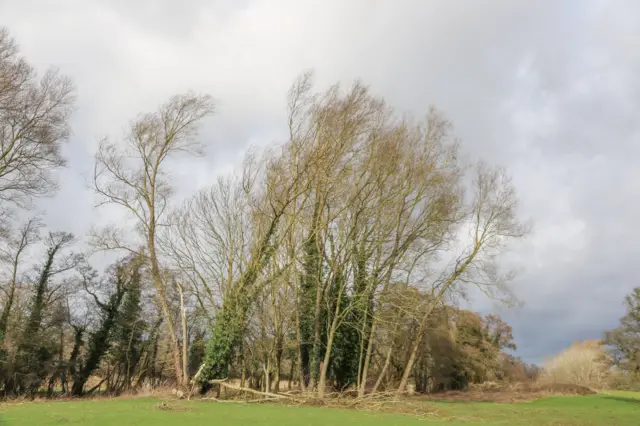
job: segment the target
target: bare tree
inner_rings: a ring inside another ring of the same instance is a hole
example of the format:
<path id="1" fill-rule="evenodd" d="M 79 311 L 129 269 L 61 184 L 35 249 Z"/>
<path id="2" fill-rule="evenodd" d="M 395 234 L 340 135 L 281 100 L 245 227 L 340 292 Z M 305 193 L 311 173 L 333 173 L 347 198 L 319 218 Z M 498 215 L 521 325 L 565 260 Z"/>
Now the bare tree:
<path id="1" fill-rule="evenodd" d="M 415 361 L 419 346 L 423 338 L 430 315 L 437 306 L 442 303 L 446 295 L 457 285 L 474 285 L 486 292 L 505 289 L 504 285 L 512 276 L 511 272 L 501 277 L 496 265 L 496 257 L 511 239 L 522 237 L 528 232 L 528 228 L 519 222 L 517 215 L 517 201 L 515 189 L 505 171 L 500 168 L 491 168 L 482 163 L 477 166 L 477 173 L 474 183 L 474 196 L 469 209 L 461 220 L 461 231 L 468 230 L 469 240 L 462 242 L 461 252 L 433 283 L 430 290 L 431 301 L 422 315 L 397 392 L 404 392 Z"/>
<path id="2" fill-rule="evenodd" d="M 165 320 L 171 338 L 176 378 L 179 383 L 186 384 L 188 380 L 188 371 L 183 371 L 181 359 L 181 347 L 176 319 L 172 313 L 166 287 L 170 284 L 164 279 L 157 246 L 158 230 L 162 225 L 172 192 L 167 161 L 171 157 L 179 153 L 200 154 L 203 148 L 195 139 L 200 121 L 213 113 L 214 105 L 210 97 L 188 93 L 174 97 L 156 112 L 143 115 L 134 121 L 123 146 L 104 141 L 100 146 L 95 158 L 93 186 L 95 191 L 102 199 L 102 204 L 111 204 L 119 206 L 135 220 L 140 241 L 128 242 L 122 238 L 122 230 L 114 227 L 94 233 L 93 244 L 102 249 L 123 249 L 135 253 L 145 253 L 149 262 L 153 284 L 157 293 L 156 298 Z M 183 344 L 187 345 L 186 336 L 183 336 Z"/>
<path id="3" fill-rule="evenodd" d="M 0 29 L 0 203 L 23 206 L 34 197 L 50 194 L 58 186 L 49 172 L 66 164 L 60 153 L 62 143 L 66 141 L 70 133 L 69 122 L 74 100 L 74 89 L 71 81 L 54 70 L 49 70 L 39 80 L 33 67 L 19 55 L 18 47 L 6 29 Z"/>
<path id="4" fill-rule="evenodd" d="M 19 277 L 22 257 L 29 246 L 33 244 L 39 240 L 39 232 L 41 224 L 38 218 L 30 218 L 19 231 L 10 237 L 5 248 L 0 251 L 0 260 L 9 267 L 8 279 L 8 288 L 0 287 L 6 295 L 6 299 L 0 319 L 0 339 L 4 339 L 15 298 L 17 280 Z"/>
<path id="5" fill-rule="evenodd" d="M 202 309 L 211 321 L 225 294 L 239 277 L 247 266 L 248 251 L 251 229 L 251 181 L 245 176 L 244 180 L 233 177 L 220 178 L 210 187 L 201 191 L 170 214 L 168 221 L 170 226 L 163 228 L 160 237 L 160 246 L 167 257 L 171 259 L 171 266 L 181 272 L 181 277 L 188 283 Z"/>

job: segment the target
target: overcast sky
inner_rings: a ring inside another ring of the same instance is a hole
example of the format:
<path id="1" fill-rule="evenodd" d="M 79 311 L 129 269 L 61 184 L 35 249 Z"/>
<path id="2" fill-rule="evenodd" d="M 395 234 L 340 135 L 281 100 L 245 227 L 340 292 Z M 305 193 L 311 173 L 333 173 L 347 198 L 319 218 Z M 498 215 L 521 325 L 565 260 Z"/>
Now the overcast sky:
<path id="1" fill-rule="evenodd" d="M 73 121 L 73 136 L 65 151 L 70 166 L 59 174 L 61 192 L 45 204 L 49 226 L 82 234 L 99 219 L 85 185 L 98 139 L 104 135 L 120 136 L 129 120 L 142 111 L 152 111 L 172 94 L 191 89 L 211 94 L 218 100 L 218 112 L 202 132 L 209 151 L 207 158 L 181 163 L 175 180 L 183 194 L 207 185 L 212 178 L 237 164 L 247 146 L 283 140 L 285 133 L 285 92 L 295 77 L 306 69 L 315 68 L 319 89 L 339 80 L 348 84 L 358 77 L 400 110 L 422 115 L 432 103 L 448 114 L 469 155 L 509 167 L 519 192 L 523 216 L 534 220 L 534 233 L 512 256 L 524 268 L 513 285 L 517 297 L 525 303 L 521 308 L 498 310 L 513 326 L 521 357 L 536 362 L 579 339 L 597 338 L 622 315 L 622 297 L 639 284 L 634 266 L 638 260 L 640 199 L 640 1 L 391 0 L 188 0 L 178 1 L 0 0 L 0 26 L 7 26 L 30 61 L 41 70 L 53 64 L 75 81 L 79 98 Z M 486 300 L 477 300 L 473 307 L 481 311 L 492 308 Z"/>

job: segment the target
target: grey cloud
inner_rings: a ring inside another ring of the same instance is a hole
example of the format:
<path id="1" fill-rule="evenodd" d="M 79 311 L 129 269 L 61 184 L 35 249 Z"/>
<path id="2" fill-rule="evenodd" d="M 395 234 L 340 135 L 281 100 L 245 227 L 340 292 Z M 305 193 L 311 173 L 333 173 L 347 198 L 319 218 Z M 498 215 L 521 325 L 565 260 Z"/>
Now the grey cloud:
<path id="1" fill-rule="evenodd" d="M 182 194 L 205 185 L 219 172 L 239 162 L 246 146 L 284 139 L 285 93 L 293 78 L 306 68 L 316 68 L 319 87 L 360 77 L 399 110 L 420 115 L 433 103 L 450 116 L 470 158 L 480 157 L 509 167 L 520 193 L 522 214 L 535 222 L 535 233 L 509 255 L 509 263 L 524 268 L 512 286 L 525 306 L 500 312 L 512 323 L 523 357 L 537 361 L 580 338 L 597 338 L 620 317 L 622 296 L 634 286 L 635 242 L 640 240 L 635 222 L 640 212 L 639 188 L 640 84 L 636 78 L 640 69 L 640 5 L 633 1 L 486 1 L 358 0 L 186 1 L 141 2 L 64 0 L 59 2 L 24 0 L 20 2 L 0 1 L 0 16 L 21 43 L 25 54 L 41 68 L 52 63 L 76 80 L 79 98 L 73 137 L 67 150 L 71 168 L 60 173 L 62 189 L 55 199 L 44 203 L 50 225 L 83 233 L 94 222 L 104 219 L 94 213 L 92 195 L 84 190 L 84 174 L 89 172 L 97 138 L 108 134 L 118 138 L 129 120 L 141 111 L 151 110 L 173 93 L 190 89 L 211 93 L 219 102 L 219 113 L 203 128 L 202 139 L 209 144 L 209 155 L 203 159 L 177 161 L 176 182 Z M 494 308 L 490 302 L 477 297 L 473 308 L 484 311 Z"/>

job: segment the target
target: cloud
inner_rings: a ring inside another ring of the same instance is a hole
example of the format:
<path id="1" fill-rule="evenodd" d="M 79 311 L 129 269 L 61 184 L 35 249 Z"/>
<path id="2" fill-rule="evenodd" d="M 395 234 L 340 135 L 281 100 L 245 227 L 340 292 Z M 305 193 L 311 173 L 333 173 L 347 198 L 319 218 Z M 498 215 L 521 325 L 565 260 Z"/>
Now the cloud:
<path id="1" fill-rule="evenodd" d="M 510 1 L 332 0 L 206 1 L 109 1 L 65 0 L 56 2 L 0 0 L 0 18 L 21 44 L 24 54 L 42 70 L 51 63 L 73 78 L 78 87 L 78 110 L 74 117 L 74 135 L 65 151 L 71 166 L 60 173 L 61 192 L 44 204 L 49 225 L 82 234 L 101 217 L 94 211 L 92 195 L 85 190 L 84 177 L 91 172 L 91 157 L 98 139 L 106 135 L 117 138 L 136 113 L 151 110 L 174 93 L 190 89 L 209 93 L 217 99 L 220 111 L 203 129 L 202 137 L 208 146 L 208 157 L 176 163 L 176 182 L 182 194 L 207 184 L 219 172 L 232 168 L 249 144 L 262 145 L 285 138 L 285 92 L 295 76 L 305 69 L 316 68 L 319 86 L 360 78 L 402 111 L 423 114 L 434 103 L 451 118 L 469 156 L 507 165 L 520 192 L 522 214 L 535 222 L 535 233 L 510 254 L 510 260 L 524 267 L 513 287 L 525 307 L 502 312 L 512 325 L 524 358 L 538 360 L 580 338 L 597 338 L 620 317 L 622 296 L 634 286 L 635 243 L 640 235 L 635 223 L 640 213 L 640 143 L 640 83 L 637 77 L 640 67 L 640 5 L 633 1 L 564 1 L 560 2 Z M 491 303 L 478 298 L 473 307 L 490 310 Z"/>

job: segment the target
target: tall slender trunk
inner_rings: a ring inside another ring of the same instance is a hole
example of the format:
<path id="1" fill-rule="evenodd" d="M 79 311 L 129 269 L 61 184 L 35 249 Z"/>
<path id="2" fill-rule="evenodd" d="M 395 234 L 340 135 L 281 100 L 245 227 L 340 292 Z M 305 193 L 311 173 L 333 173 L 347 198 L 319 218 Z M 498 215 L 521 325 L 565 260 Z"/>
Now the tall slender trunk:
<path id="1" fill-rule="evenodd" d="M 360 397 L 364 396 L 366 389 L 366 383 L 367 385 L 369 367 L 372 354 L 373 346 L 374 336 L 377 326 L 377 322 L 375 316 L 371 325 L 368 342 L 367 345 L 367 349 L 362 370 L 361 376 L 359 377 L 360 381 L 360 385 L 358 389 L 358 396 Z"/>
<path id="2" fill-rule="evenodd" d="M 406 364 L 397 392 L 400 394 L 404 392 L 413 368 L 419 348 L 425 333 L 428 319 L 435 306 L 436 302 L 432 302 L 423 315 L 417 332 L 413 339 L 409 358 Z"/>
<path id="3" fill-rule="evenodd" d="M 303 362 L 302 349 L 300 344 L 298 344 L 297 347 L 298 369 L 297 370 L 299 374 L 299 380 L 301 391 L 304 392 L 306 391 L 306 387 L 304 371 Z M 296 319 L 296 337 L 299 343 L 301 341 L 300 324 L 299 313 L 299 309 L 296 309 L 295 317 Z M 294 370 L 293 365 L 293 359 L 292 362 L 292 375 Z"/>
<path id="4" fill-rule="evenodd" d="M 393 347 L 392 343 L 391 343 L 388 348 L 387 353 L 383 367 L 373 388 L 372 389 L 371 394 L 375 394 L 379 388 L 386 373 L 390 364 L 391 358 L 393 351 Z"/>
<path id="5" fill-rule="evenodd" d="M 354 282 L 354 297 L 360 305 L 364 300 L 364 311 L 357 310 L 354 312 L 360 327 L 360 333 L 358 359 L 356 381 L 356 386 L 359 395 L 364 394 L 364 390 L 366 386 L 366 372 L 368 368 L 368 362 L 370 358 L 371 340 L 372 333 L 370 329 L 372 325 L 369 320 L 371 314 L 370 309 L 372 309 L 371 302 L 371 291 L 374 279 L 367 280 L 367 271 L 366 267 L 368 259 L 365 253 L 364 244 L 364 239 L 355 253 L 356 260 L 354 264 L 355 273 Z"/>
<path id="6" fill-rule="evenodd" d="M 275 365 L 273 383 L 273 393 L 279 393 L 280 389 L 280 375 L 281 371 L 282 355 L 283 351 L 282 346 L 281 339 L 277 339 L 279 340 L 278 345 L 275 352 Z"/>
<path id="7" fill-rule="evenodd" d="M 394 343 L 392 338 L 388 343 L 388 348 L 383 367 L 371 391 L 372 394 L 375 394 L 379 388 L 384 378 L 390 364 L 392 354 L 393 354 Z M 400 319 L 399 317 L 394 326 L 391 336 L 395 336 L 399 328 L 401 323 Z"/>
<path id="8" fill-rule="evenodd" d="M 15 296 L 15 277 L 10 282 L 8 296 L 0 318 L 0 344 L 5 338 L 10 314 L 14 300 Z M 16 272 L 14 268 L 14 276 Z"/>
<path id="9" fill-rule="evenodd" d="M 325 393 L 326 381 L 326 377 L 328 369 L 334 340 L 339 321 L 342 297 L 344 288 L 341 284 L 337 297 L 336 304 L 327 341 L 326 351 L 325 352 L 323 361 L 321 364 L 319 381 L 318 386 L 318 398 L 323 400 Z"/>
<path id="10" fill-rule="evenodd" d="M 21 255 L 29 244 L 30 238 L 29 238 L 31 226 L 34 222 L 30 220 L 22 232 L 22 235 L 16 252 L 12 260 L 12 270 L 7 299 L 0 318 L 0 343 L 2 343 L 5 338 L 10 315 L 15 298 L 15 292 L 16 282 Z"/>
<path id="11" fill-rule="evenodd" d="M 168 304 L 163 279 L 161 275 L 160 268 L 157 256 L 155 244 L 155 229 L 152 224 L 149 231 L 148 243 L 152 280 L 158 293 L 157 301 L 160 305 L 161 311 L 166 321 L 169 332 L 171 342 L 176 381 L 182 386 L 184 377 L 182 372 L 181 347 L 178 335 Z"/>
<path id="12" fill-rule="evenodd" d="M 332 349 L 334 339 L 335 335 L 335 329 L 332 324 L 329 336 L 328 335 L 327 345 L 324 358 L 320 366 L 320 373 L 318 385 L 318 389 L 317 394 L 319 399 L 323 399 L 325 395 L 326 381 L 326 377 L 330 360 L 330 356 Z"/>
<path id="13" fill-rule="evenodd" d="M 310 376 L 309 389 L 313 390 L 316 386 L 318 375 L 321 348 L 322 344 L 320 337 L 320 325 L 323 294 L 323 287 L 318 280 L 317 284 L 315 305 L 314 312 L 314 330 L 312 351 L 310 365 Z"/>
<path id="14" fill-rule="evenodd" d="M 187 325 L 186 310 L 184 302 L 184 289 L 182 285 L 178 284 L 177 286 L 179 291 L 180 297 L 181 322 L 182 326 L 182 384 L 186 386 L 189 382 L 189 356 L 188 358 L 189 342 L 188 329 Z"/>
<path id="15" fill-rule="evenodd" d="M 264 380 L 264 392 L 269 394 L 270 390 L 270 367 L 271 361 L 269 355 L 266 360 L 263 364 Z"/>
<path id="16" fill-rule="evenodd" d="M 434 299 L 433 299 L 423 315 L 420 322 L 418 331 L 413 340 L 410 355 L 405 367 L 397 392 L 400 394 L 404 392 L 410 375 L 414 365 L 419 347 L 424 335 L 429 317 L 437 304 L 441 301 L 446 292 L 466 270 L 479 252 L 480 246 L 476 241 L 474 249 L 465 260 L 465 261 L 456 266 L 450 277 L 442 283 L 442 287 Z"/>

